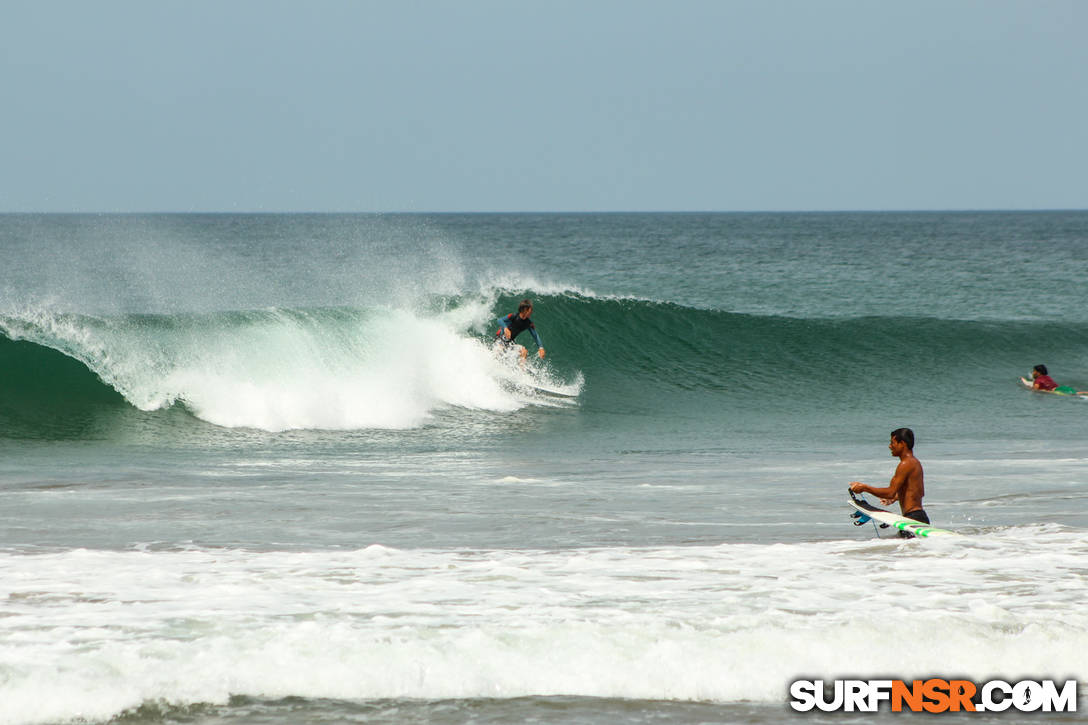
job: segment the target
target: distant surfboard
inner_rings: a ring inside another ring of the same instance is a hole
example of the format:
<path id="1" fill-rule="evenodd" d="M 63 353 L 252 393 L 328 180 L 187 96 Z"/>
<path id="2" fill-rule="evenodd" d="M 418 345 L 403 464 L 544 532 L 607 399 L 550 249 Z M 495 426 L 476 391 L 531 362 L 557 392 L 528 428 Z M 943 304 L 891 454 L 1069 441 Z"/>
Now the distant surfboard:
<path id="1" fill-rule="evenodd" d="M 948 530 L 937 528 L 874 506 L 864 499 L 848 489 L 851 505 L 857 513 L 853 515 L 856 519 L 863 516 L 874 521 L 882 526 L 912 534 L 917 537 L 926 538 L 937 536 L 961 536 L 955 532 Z"/>
<path id="2" fill-rule="evenodd" d="M 1070 396 L 1088 400 L 1088 395 L 1080 393 L 1072 393 L 1060 390 L 1049 390 L 1051 391 L 1036 389 L 1033 386 L 1033 381 L 1022 376 L 1019 379 L 1020 383 L 1026 388 L 1035 392 L 1051 394 L 1055 395 Z"/>

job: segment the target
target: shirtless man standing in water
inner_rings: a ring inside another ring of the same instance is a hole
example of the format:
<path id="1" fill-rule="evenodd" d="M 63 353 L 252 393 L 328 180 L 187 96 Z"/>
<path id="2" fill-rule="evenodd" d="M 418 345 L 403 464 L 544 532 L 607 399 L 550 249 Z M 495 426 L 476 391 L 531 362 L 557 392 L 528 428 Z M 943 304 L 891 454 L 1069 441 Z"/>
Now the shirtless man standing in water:
<path id="1" fill-rule="evenodd" d="M 929 524 L 930 520 L 922 507 L 922 500 L 924 496 L 924 476 L 922 464 L 913 454 L 914 434 L 910 428 L 899 428 L 891 433 L 889 447 L 892 455 L 899 458 L 900 462 L 888 486 L 883 488 L 878 488 L 856 481 L 850 483 L 850 490 L 856 493 L 869 493 L 880 498 L 882 504 L 887 505 L 898 499 L 903 517 Z"/>

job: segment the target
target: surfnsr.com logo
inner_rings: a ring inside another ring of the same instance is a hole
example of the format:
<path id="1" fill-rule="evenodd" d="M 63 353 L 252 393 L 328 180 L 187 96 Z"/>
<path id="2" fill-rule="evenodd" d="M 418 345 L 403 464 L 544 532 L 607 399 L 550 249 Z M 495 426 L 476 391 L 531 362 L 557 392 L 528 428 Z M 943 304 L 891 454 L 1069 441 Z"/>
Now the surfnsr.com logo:
<path id="1" fill-rule="evenodd" d="M 1077 680 L 1069 680 L 1060 685 L 1054 680 L 1025 680 L 1014 683 L 994 680 L 979 684 L 966 680 L 949 680 L 932 678 L 925 680 L 836 680 L 826 686 L 824 680 L 797 680 L 790 685 L 790 706 L 797 711 L 806 712 L 815 709 L 822 711 L 877 712 L 883 703 L 888 703 L 892 712 L 908 711 L 934 713 L 953 712 L 1001 712 L 1011 709 L 1022 712 L 1077 712 Z"/>

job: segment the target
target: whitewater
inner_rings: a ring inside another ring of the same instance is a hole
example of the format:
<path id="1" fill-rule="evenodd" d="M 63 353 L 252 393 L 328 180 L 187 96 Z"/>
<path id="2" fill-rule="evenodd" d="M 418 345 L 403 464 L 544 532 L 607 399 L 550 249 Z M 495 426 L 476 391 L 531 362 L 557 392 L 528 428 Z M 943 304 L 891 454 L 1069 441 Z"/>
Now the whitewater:
<path id="1" fill-rule="evenodd" d="M 178 550 L 121 552 L 79 551 L 2 557 L 4 581 L 19 581 L 20 591 L 5 608 L 7 631 L 17 633 L 23 657 L 10 660 L 0 722 L 53 722 L 73 715 L 102 720 L 150 701 L 227 705 L 232 694 L 258 698 L 413 699 L 505 698 L 559 695 L 620 699 L 781 702 L 784 683 L 812 673 L 839 678 L 860 672 L 918 678 L 941 670 L 982 679 L 1074 675 L 1088 666 L 1088 624 L 1081 609 L 1085 586 L 1074 584 L 1088 550 L 1083 537 L 1052 528 L 1024 528 L 956 545 L 854 542 L 558 551 L 404 551 L 374 545 L 357 551 L 313 553 Z M 843 603 L 863 601 L 892 621 L 920 612 L 934 647 L 911 653 L 871 646 L 887 634 L 880 622 L 860 622 Z M 865 576 L 839 577 L 842 568 L 865 571 Z"/>

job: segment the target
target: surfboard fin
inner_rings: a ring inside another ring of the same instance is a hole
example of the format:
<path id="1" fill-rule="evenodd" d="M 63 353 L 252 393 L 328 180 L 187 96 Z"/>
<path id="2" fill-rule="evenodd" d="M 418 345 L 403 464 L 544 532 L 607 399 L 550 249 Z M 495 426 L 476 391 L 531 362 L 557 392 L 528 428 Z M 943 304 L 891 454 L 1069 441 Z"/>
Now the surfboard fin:
<path id="1" fill-rule="evenodd" d="M 850 515 L 855 519 L 854 524 L 856 526 L 861 526 L 871 521 L 871 517 L 864 514 L 859 511 L 856 511 Z"/>

